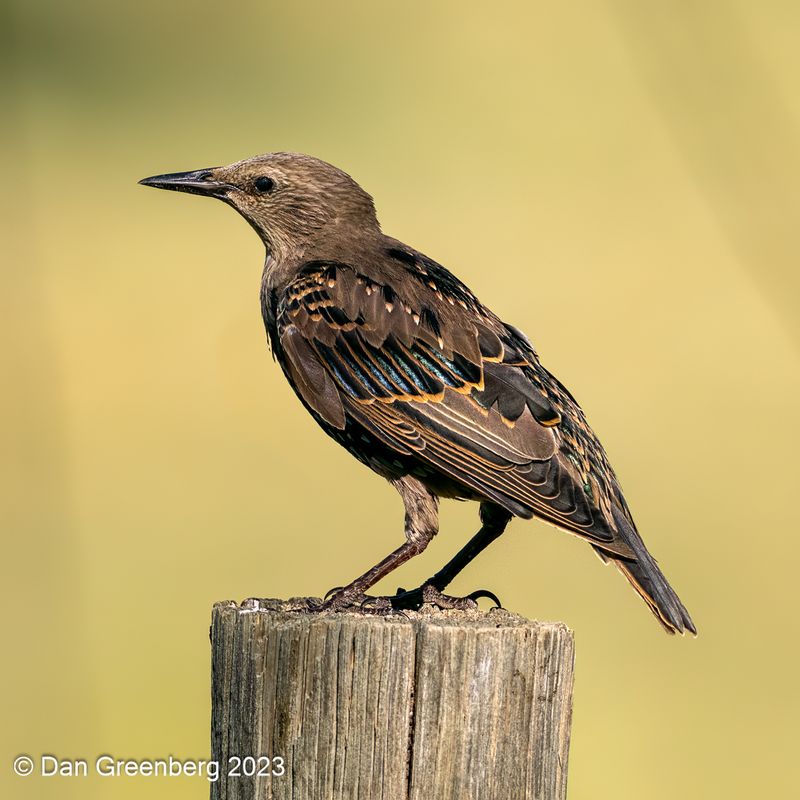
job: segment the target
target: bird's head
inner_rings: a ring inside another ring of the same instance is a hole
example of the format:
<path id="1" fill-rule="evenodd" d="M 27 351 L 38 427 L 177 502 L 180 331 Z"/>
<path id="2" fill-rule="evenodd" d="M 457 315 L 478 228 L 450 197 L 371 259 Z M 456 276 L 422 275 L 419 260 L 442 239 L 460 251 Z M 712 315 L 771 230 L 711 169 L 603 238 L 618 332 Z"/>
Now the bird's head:
<path id="1" fill-rule="evenodd" d="M 226 166 L 153 176 L 139 181 L 143 185 L 219 198 L 232 206 L 255 228 L 271 253 L 277 257 L 300 247 L 316 237 L 322 229 L 330 225 L 354 225 L 360 228 L 378 228 L 372 198 L 347 174 L 326 162 L 303 154 L 278 152 L 260 155 Z"/>

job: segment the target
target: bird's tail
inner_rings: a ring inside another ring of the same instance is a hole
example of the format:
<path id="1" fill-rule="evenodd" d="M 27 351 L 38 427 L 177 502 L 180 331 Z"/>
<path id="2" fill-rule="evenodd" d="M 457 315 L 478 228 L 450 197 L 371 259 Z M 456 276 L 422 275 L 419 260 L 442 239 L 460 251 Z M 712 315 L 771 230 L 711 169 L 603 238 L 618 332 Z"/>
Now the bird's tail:
<path id="1" fill-rule="evenodd" d="M 683 634 L 688 631 L 696 635 L 697 631 L 689 613 L 646 548 L 641 538 L 632 523 L 615 508 L 614 517 L 622 536 L 635 555 L 634 559 L 617 557 L 612 554 L 598 550 L 598 553 L 604 561 L 612 561 L 646 602 L 656 617 L 669 634 L 679 633 Z"/>

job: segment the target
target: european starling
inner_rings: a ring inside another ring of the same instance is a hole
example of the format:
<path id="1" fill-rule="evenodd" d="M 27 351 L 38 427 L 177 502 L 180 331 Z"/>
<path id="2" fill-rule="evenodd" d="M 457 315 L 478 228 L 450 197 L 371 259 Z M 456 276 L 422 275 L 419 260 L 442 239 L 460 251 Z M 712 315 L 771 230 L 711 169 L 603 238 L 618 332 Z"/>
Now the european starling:
<path id="1" fill-rule="evenodd" d="M 270 153 L 222 167 L 153 176 L 140 182 L 150 186 L 219 198 L 237 210 L 256 231 L 267 248 L 260 293 L 262 312 L 273 354 L 301 402 L 326 433 L 396 488 L 405 506 L 405 543 L 348 586 L 338 589 L 321 607 L 337 611 L 363 602 L 369 587 L 425 548 L 437 531 L 439 497 L 477 500 L 480 504 L 481 529 L 449 563 L 419 588 L 389 597 L 391 608 L 417 608 L 425 601 L 459 604 L 441 593 L 455 575 L 504 530 L 512 517 L 536 517 L 588 541 L 604 562 L 611 561 L 633 585 L 668 632 L 697 631 L 688 613 L 644 545 L 603 448 L 570 391 L 542 365 L 532 343 L 520 330 L 502 321 L 448 270 L 422 253 L 381 233 L 372 198 L 348 174 L 314 157 L 292 153 Z"/>

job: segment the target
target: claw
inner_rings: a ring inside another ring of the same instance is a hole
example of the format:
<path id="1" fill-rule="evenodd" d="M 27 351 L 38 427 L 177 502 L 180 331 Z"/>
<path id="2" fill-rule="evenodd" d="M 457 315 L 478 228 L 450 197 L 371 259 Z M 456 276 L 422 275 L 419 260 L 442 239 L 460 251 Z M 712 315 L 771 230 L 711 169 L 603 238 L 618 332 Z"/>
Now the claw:
<path id="1" fill-rule="evenodd" d="M 466 596 L 468 598 L 474 601 L 476 601 L 481 598 L 485 598 L 489 599 L 494 603 L 496 608 L 501 609 L 503 608 L 502 603 L 496 595 L 489 590 L 481 589 L 473 592 Z"/>
<path id="2" fill-rule="evenodd" d="M 345 587 L 341 586 L 338 586 L 330 589 L 325 593 L 323 597 L 323 601 L 327 601 L 330 597 L 340 591 Z"/>

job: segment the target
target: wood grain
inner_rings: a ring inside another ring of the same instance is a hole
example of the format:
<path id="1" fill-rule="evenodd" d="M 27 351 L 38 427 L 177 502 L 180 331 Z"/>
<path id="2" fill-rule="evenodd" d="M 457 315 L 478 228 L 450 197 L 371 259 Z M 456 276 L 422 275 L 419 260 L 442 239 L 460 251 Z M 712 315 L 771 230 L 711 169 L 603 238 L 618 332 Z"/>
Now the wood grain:
<path id="1" fill-rule="evenodd" d="M 573 636 L 565 624 L 532 622 L 505 611 L 443 611 L 426 607 L 422 611 L 384 617 L 361 614 L 323 614 L 304 611 L 297 601 L 247 600 L 241 606 L 228 602 L 215 605 L 212 616 L 212 757 L 220 763 L 220 779 L 211 785 L 211 800 L 293 798 L 307 800 L 564 800 L 572 704 Z M 227 775 L 230 757 L 280 757 L 280 761 L 241 764 L 264 774 L 235 777 Z"/>

